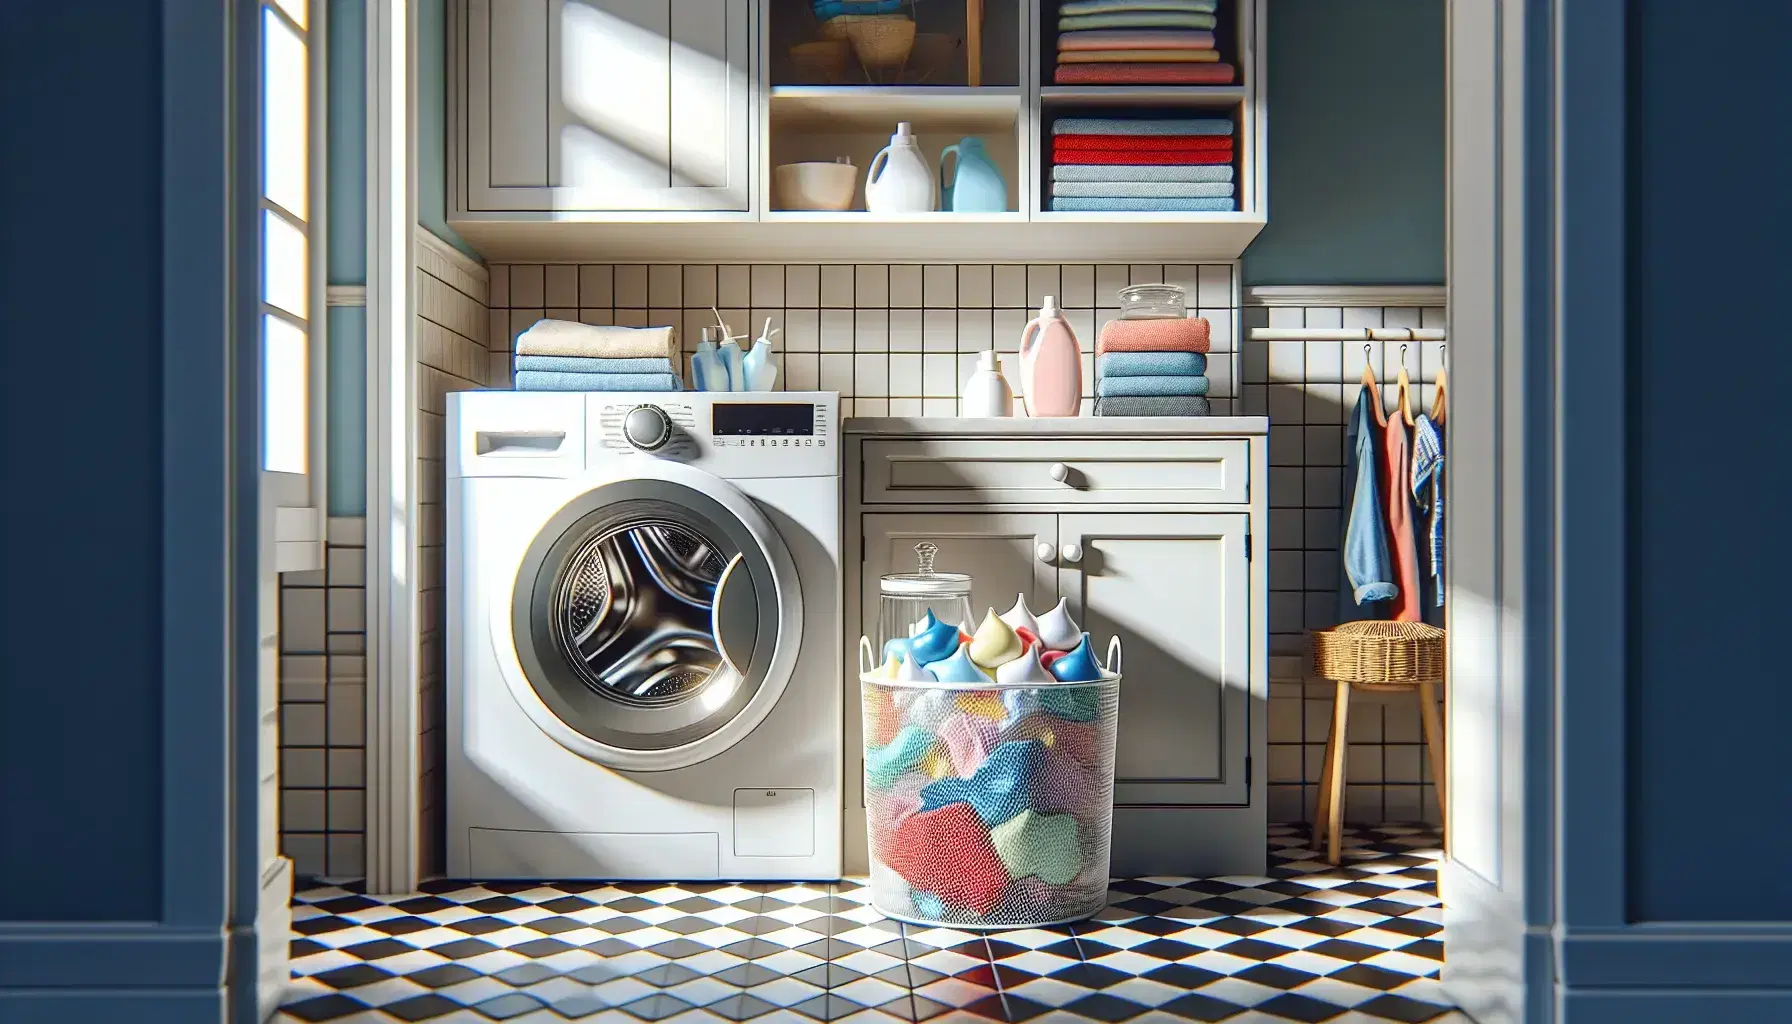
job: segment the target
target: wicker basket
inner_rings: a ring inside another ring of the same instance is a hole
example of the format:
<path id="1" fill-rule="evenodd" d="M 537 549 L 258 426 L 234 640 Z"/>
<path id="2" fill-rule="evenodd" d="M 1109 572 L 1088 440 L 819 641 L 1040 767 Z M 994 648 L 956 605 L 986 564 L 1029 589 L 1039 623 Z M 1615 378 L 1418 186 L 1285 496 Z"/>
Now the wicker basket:
<path id="1" fill-rule="evenodd" d="M 916 23 L 905 15 L 840 15 L 822 24 L 824 38 L 848 40 L 861 64 L 868 69 L 900 68 L 906 61 L 914 45 L 916 30 Z"/>
<path id="2" fill-rule="evenodd" d="M 1355 684 L 1368 689 L 1405 689 L 1419 683 L 1443 681 L 1445 673 L 1445 630 L 1422 623 L 1382 621 L 1356 621 L 1312 633 L 1312 670 L 1317 677 Z"/>
<path id="3" fill-rule="evenodd" d="M 820 84 L 837 84 L 844 78 L 851 46 L 846 40 L 827 39 L 793 45 L 789 50 L 797 76 L 805 81 Z"/>

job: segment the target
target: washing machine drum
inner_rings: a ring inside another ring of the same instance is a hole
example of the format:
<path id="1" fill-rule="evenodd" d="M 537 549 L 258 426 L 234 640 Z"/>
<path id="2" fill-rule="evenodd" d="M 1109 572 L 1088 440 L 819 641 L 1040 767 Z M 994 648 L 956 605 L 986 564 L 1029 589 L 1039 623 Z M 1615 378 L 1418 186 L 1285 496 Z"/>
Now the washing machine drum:
<path id="1" fill-rule="evenodd" d="M 586 740 L 582 752 L 622 768 L 664 768 L 700 760 L 737 741 L 764 717 L 787 683 L 801 631 L 800 594 L 785 544 L 752 501 L 724 482 L 712 478 L 706 487 L 666 479 L 627 479 L 598 486 L 563 507 L 535 537 L 520 565 L 510 603 L 512 638 L 525 679 L 552 717 Z"/>

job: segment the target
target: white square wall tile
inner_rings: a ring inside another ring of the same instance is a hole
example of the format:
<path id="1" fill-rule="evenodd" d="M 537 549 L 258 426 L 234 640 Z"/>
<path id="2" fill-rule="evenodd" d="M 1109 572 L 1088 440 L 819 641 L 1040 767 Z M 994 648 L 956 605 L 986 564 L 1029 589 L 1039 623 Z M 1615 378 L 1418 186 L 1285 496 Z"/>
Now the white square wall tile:
<path id="1" fill-rule="evenodd" d="M 861 308 L 854 312 L 854 351 L 862 353 L 884 353 L 890 351 L 889 324 L 889 311 L 882 308 L 873 309 Z"/>
<path id="2" fill-rule="evenodd" d="M 544 281 L 545 305 L 549 307 L 575 307 L 580 306 L 578 274 L 577 265 L 558 264 L 546 266 L 544 270 Z"/>
<path id="3" fill-rule="evenodd" d="M 1339 307 L 1304 307 L 1304 326 L 1308 328 L 1321 329 L 1339 329 L 1343 327 L 1343 309 Z"/>
<path id="4" fill-rule="evenodd" d="M 799 391 L 810 391 L 819 389 L 819 356 L 812 353 L 804 353 L 788 352 L 785 358 L 786 390 Z"/>
<path id="5" fill-rule="evenodd" d="M 786 309 L 784 316 L 784 349 L 793 352 L 817 352 L 820 346 L 819 313 L 814 309 Z"/>
<path id="6" fill-rule="evenodd" d="M 718 300 L 718 268 L 712 265 L 685 265 L 682 269 L 683 277 L 682 290 L 682 304 L 691 308 L 700 308 L 716 304 Z"/>
<path id="7" fill-rule="evenodd" d="M 1119 306 L 1118 291 L 1129 284 L 1129 268 L 1123 265 L 1104 264 L 1096 266 L 1096 293 L 1095 300 L 1097 306 Z"/>
<path id="8" fill-rule="evenodd" d="M 1148 284 L 1163 283 L 1164 269 L 1162 265 L 1152 264 L 1145 265 L 1129 265 L 1128 270 L 1129 284 Z"/>
<path id="9" fill-rule="evenodd" d="M 750 276 L 750 267 L 743 265 L 725 265 L 717 268 L 717 291 L 715 303 L 724 306 L 747 306 L 751 304 Z"/>
<path id="10" fill-rule="evenodd" d="M 986 308 L 981 309 L 962 309 L 958 311 L 956 331 L 958 351 L 974 353 L 994 347 L 992 328 L 992 311 Z"/>
<path id="11" fill-rule="evenodd" d="M 628 265 L 619 265 L 614 268 L 614 304 L 618 307 L 637 307 L 644 308 L 648 306 L 648 275 L 646 266 L 638 263 Z"/>
<path id="12" fill-rule="evenodd" d="M 820 313 L 820 350 L 824 352 L 853 352 L 855 324 L 854 311 L 847 309 L 822 309 Z"/>
<path id="13" fill-rule="evenodd" d="M 928 354 L 923 357 L 923 377 L 924 397 L 933 398 L 956 398 L 959 392 L 959 382 L 957 376 L 957 360 L 954 354 Z"/>
<path id="14" fill-rule="evenodd" d="M 923 313 L 924 349 L 930 352 L 956 352 L 957 310 L 951 309 L 927 308 Z"/>
<path id="15" fill-rule="evenodd" d="M 750 272 L 750 293 L 752 305 L 766 307 L 776 306 L 780 307 L 784 305 L 785 269 L 782 264 L 753 265 Z"/>
<path id="16" fill-rule="evenodd" d="M 1202 264 L 1197 269 L 1197 290 L 1198 304 L 1202 306 L 1218 306 L 1231 307 L 1235 305 L 1234 284 L 1236 273 L 1236 265 L 1222 264 Z"/>
<path id="17" fill-rule="evenodd" d="M 1044 296 L 1059 296 L 1060 284 L 1059 267 L 1055 264 L 1033 264 L 1026 267 L 1026 305 L 1035 307 L 1043 301 Z"/>
<path id="18" fill-rule="evenodd" d="M 492 308 L 505 308 L 509 306 L 510 284 L 510 265 L 496 264 L 489 267 L 488 282 L 487 305 Z"/>
<path id="19" fill-rule="evenodd" d="M 919 309 L 890 309 L 888 319 L 889 350 L 893 352 L 922 352 L 925 348 L 925 323 L 924 312 Z"/>
<path id="20" fill-rule="evenodd" d="M 545 303 L 544 266 L 537 264 L 518 264 L 512 266 L 510 272 L 510 303 L 511 308 L 524 307 L 544 307 Z"/>
<path id="21" fill-rule="evenodd" d="M 1390 328 L 1420 328 L 1422 320 L 1422 315 L 1420 307 L 1383 307 L 1383 326 Z"/>
<path id="22" fill-rule="evenodd" d="M 846 395 L 853 394 L 853 367 L 854 355 L 825 353 L 820 358 L 820 389 L 826 391 L 836 391 Z"/>
<path id="23" fill-rule="evenodd" d="M 1095 277 L 1093 265 L 1072 264 L 1059 266 L 1060 292 L 1059 299 L 1060 305 L 1067 307 L 1094 307 L 1096 303 L 1095 296 Z"/>
<path id="24" fill-rule="evenodd" d="M 888 415 L 894 417 L 919 417 L 925 414 L 925 404 L 922 398 L 892 398 L 889 402 L 889 408 Z"/>
<path id="25" fill-rule="evenodd" d="M 1000 307 L 1019 308 L 1028 306 L 1026 275 L 1026 267 L 1021 265 L 994 265 L 992 269 L 992 294 L 994 305 Z"/>
<path id="26" fill-rule="evenodd" d="M 683 267 L 676 265 L 653 265 L 648 268 L 648 298 L 651 306 L 660 307 L 680 307 L 684 305 L 683 292 Z"/>
<path id="27" fill-rule="evenodd" d="M 855 280 L 854 303 L 860 308 L 883 308 L 889 306 L 889 266 L 874 263 L 873 265 L 859 265 L 855 267 Z"/>
<path id="28" fill-rule="evenodd" d="M 987 264 L 965 264 L 957 267 L 957 293 L 956 304 L 962 308 L 972 309 L 987 308 L 993 306 L 993 268 Z"/>
<path id="29" fill-rule="evenodd" d="M 953 265 L 928 265 L 923 268 L 923 293 L 924 305 L 930 308 L 957 306 L 957 268 Z"/>
<path id="30" fill-rule="evenodd" d="M 886 397 L 889 393 L 889 376 L 890 356 L 882 353 L 876 354 L 857 354 L 854 359 L 853 380 L 853 393 L 856 398 L 875 397 Z"/>
<path id="31" fill-rule="evenodd" d="M 919 354 L 893 353 L 889 357 L 888 393 L 894 397 L 920 397 L 924 395 L 923 376 L 923 356 Z"/>
<path id="32" fill-rule="evenodd" d="M 923 281 L 924 275 L 923 268 L 915 265 L 890 265 L 888 269 L 888 299 L 890 307 L 917 308 L 923 306 L 924 286 Z"/>
<path id="33" fill-rule="evenodd" d="M 820 304 L 825 307 L 850 308 L 854 305 L 854 286 L 855 268 L 850 265 L 827 265 L 820 268 L 821 285 Z"/>
<path id="34" fill-rule="evenodd" d="M 788 265 L 784 268 L 785 282 L 785 291 L 784 304 L 788 307 L 818 307 L 820 303 L 820 267 L 816 265 Z"/>
<path id="35" fill-rule="evenodd" d="M 1347 307 L 1342 310 L 1342 327 L 1347 329 L 1366 328 L 1378 328 L 1382 326 L 1382 307 Z"/>
<path id="36" fill-rule="evenodd" d="M 1269 308 L 1267 326 L 1272 329 L 1299 329 L 1305 326 L 1304 310 L 1300 307 L 1283 306 Z"/>

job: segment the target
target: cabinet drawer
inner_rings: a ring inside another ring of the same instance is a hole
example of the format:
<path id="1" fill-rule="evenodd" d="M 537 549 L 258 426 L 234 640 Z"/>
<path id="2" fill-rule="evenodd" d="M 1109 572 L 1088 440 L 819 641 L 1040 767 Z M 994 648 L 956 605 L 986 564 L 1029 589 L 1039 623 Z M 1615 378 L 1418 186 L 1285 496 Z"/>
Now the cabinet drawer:
<path id="1" fill-rule="evenodd" d="M 1248 501 L 1249 441 L 1241 439 L 1157 440 L 1038 439 L 866 440 L 863 445 L 864 470 L 862 500 L 866 503 L 1040 503 L 1063 504 L 1127 502 L 1196 503 L 1244 503 Z"/>

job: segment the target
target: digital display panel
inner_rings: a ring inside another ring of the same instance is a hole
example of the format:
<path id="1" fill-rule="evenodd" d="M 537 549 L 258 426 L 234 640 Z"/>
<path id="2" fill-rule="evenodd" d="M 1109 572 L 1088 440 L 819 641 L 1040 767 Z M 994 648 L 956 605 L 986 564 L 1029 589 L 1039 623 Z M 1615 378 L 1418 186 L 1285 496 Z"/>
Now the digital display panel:
<path id="1" fill-rule="evenodd" d="M 712 408 L 712 431 L 715 436 L 756 437 L 792 437 L 813 435 L 814 407 L 812 403 L 717 403 Z"/>

